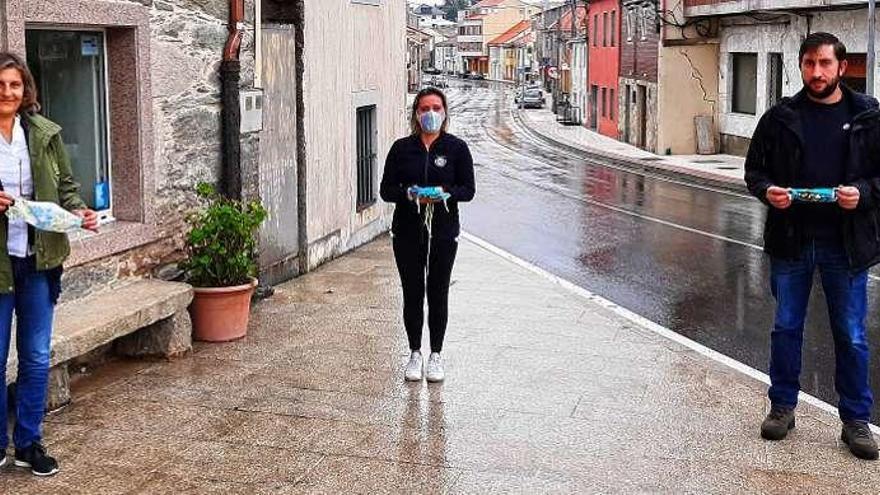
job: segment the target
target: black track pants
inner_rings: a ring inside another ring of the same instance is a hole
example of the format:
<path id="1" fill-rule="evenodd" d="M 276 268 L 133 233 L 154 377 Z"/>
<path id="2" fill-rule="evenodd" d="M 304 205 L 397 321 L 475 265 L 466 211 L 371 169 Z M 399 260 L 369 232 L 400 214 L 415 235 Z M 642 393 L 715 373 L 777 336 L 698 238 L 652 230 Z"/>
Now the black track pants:
<path id="1" fill-rule="evenodd" d="M 404 306 L 403 313 L 405 326 L 411 350 L 420 350 L 424 317 L 424 299 L 427 291 L 428 309 L 428 325 L 430 333 L 431 352 L 441 352 L 448 319 L 448 297 L 451 275 L 457 251 L 458 243 L 455 239 L 432 238 L 431 242 L 430 261 L 426 284 L 425 265 L 428 254 L 428 240 L 426 235 L 419 236 L 395 236 L 393 240 L 393 250 L 402 285 Z"/>

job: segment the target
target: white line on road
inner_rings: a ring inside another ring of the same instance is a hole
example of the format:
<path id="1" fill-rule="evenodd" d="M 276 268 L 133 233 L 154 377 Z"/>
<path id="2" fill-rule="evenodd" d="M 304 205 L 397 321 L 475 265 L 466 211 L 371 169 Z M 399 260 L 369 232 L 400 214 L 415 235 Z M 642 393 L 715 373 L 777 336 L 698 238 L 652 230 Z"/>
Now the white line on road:
<path id="1" fill-rule="evenodd" d="M 770 380 L 768 375 L 743 363 L 709 348 L 610 301 L 579 286 L 547 271 L 468 232 L 463 232 L 462 236 L 467 240 L 488 251 L 503 258 L 544 278 L 579 296 L 591 301 L 636 324 L 661 336 L 686 347 L 702 355 L 744 374 L 765 384 L 770 385 Z M 838 412 L 836 407 L 818 398 L 801 391 L 798 399 L 837 416 Z M 880 428 L 871 423 L 871 430 L 876 434 L 880 434 Z"/>
<path id="2" fill-rule="evenodd" d="M 533 182 L 527 182 L 511 174 L 487 166 L 486 169 L 513 180 L 519 181 L 536 188 L 546 190 L 567 198 L 610 210 L 619 213 L 662 225 L 687 232 L 707 237 L 724 242 L 728 242 L 763 252 L 763 246 L 710 232 L 654 217 L 592 199 L 572 194 L 564 190 L 557 190 L 539 185 Z M 541 161 L 498 143 L 496 144 L 514 154 L 543 163 Z M 868 278 L 880 282 L 880 277 L 869 273 Z"/>

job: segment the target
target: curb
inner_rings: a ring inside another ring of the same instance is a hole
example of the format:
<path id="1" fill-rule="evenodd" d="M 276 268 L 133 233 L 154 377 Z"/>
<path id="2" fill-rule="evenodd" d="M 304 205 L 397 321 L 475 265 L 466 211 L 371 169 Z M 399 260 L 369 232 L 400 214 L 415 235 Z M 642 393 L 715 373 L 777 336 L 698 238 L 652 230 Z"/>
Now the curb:
<path id="1" fill-rule="evenodd" d="M 632 172 L 642 173 L 680 180 L 695 181 L 699 184 L 743 194 L 750 195 L 743 181 L 712 173 L 695 171 L 672 165 L 663 165 L 649 162 L 616 153 L 603 151 L 593 148 L 588 148 L 561 141 L 555 138 L 548 136 L 526 122 L 521 110 L 513 108 L 511 112 L 513 119 L 522 127 L 531 133 L 534 137 L 557 146 L 591 161 L 600 161 L 606 164 L 609 162 L 616 167 Z"/>

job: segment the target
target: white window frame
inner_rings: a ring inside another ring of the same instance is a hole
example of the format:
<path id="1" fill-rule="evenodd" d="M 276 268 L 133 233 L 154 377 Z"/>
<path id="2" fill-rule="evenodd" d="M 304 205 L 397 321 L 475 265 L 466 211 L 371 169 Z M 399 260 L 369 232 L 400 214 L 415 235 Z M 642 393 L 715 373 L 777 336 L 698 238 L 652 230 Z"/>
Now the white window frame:
<path id="1" fill-rule="evenodd" d="M 626 30 L 626 42 L 633 42 L 633 31 L 634 25 L 633 18 L 635 11 L 632 9 L 627 9 L 626 12 L 625 24 Z"/>
<path id="2" fill-rule="evenodd" d="M 104 122 L 106 134 L 105 152 L 107 159 L 107 180 L 109 184 L 109 205 L 107 209 L 95 212 L 98 214 L 99 225 L 115 222 L 113 211 L 115 191 L 113 177 L 114 168 L 112 150 L 112 130 L 110 114 L 111 110 L 110 101 L 109 66 L 107 29 L 101 27 L 71 26 L 48 24 L 31 25 L 25 24 L 25 33 L 29 31 L 80 32 L 100 32 L 103 37 L 102 51 L 103 65 L 104 102 L 105 108 Z"/>

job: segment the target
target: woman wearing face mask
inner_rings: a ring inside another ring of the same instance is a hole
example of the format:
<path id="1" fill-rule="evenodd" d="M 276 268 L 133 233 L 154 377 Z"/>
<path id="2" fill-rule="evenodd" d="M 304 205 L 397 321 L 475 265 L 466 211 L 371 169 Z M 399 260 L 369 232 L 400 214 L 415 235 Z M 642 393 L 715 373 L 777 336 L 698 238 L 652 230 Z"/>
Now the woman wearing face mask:
<path id="1" fill-rule="evenodd" d="M 441 354 L 448 317 L 448 290 L 460 233 L 459 203 L 470 201 L 475 193 L 473 162 L 469 149 L 464 141 L 446 132 L 448 121 L 446 96 L 437 88 L 426 88 L 417 94 L 411 110 L 411 135 L 395 141 L 388 154 L 380 189 L 382 200 L 396 204 L 392 225 L 393 249 L 403 289 L 404 318 L 411 354 L 405 373 L 406 381 L 422 380 L 424 364 L 421 349 L 425 294 L 428 301 L 428 326 L 430 334 L 430 352 L 425 377 L 430 382 L 441 382 L 444 378 Z M 438 187 L 449 197 L 445 201 L 435 197 L 425 197 L 414 192 L 414 187 Z"/>

